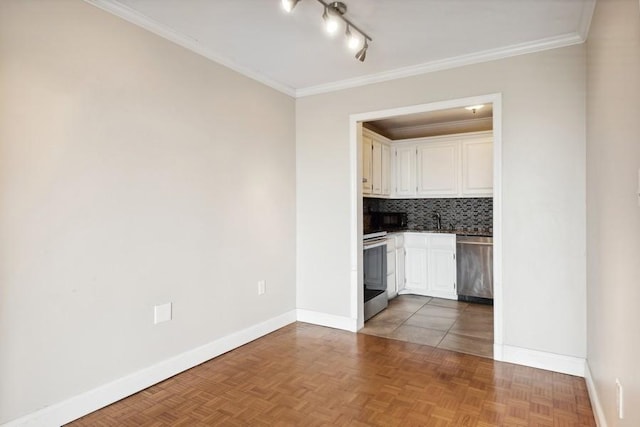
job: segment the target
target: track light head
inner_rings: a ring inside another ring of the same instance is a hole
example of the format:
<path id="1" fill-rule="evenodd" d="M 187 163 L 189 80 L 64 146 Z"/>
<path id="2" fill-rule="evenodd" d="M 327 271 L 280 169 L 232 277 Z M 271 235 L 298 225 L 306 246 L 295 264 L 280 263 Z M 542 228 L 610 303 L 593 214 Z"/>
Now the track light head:
<path id="1" fill-rule="evenodd" d="M 299 1 L 300 0 L 282 0 L 281 4 L 282 4 L 283 9 L 288 13 L 292 12 L 292 11 L 296 6 Z"/>
<path id="2" fill-rule="evenodd" d="M 345 36 L 347 40 L 347 44 L 350 49 L 353 50 L 357 49 L 360 45 L 360 38 L 355 34 L 357 33 L 352 33 L 351 29 L 349 24 L 347 24 L 345 34 Z"/>
<path id="3" fill-rule="evenodd" d="M 338 22 L 335 16 L 334 17 L 334 13 L 333 8 L 330 14 L 329 12 L 329 8 L 325 6 L 324 11 L 322 17 L 324 21 L 325 25 L 325 28 L 328 33 L 331 34 L 335 33 L 338 27 Z"/>
<path id="4" fill-rule="evenodd" d="M 364 44 L 362 48 L 356 53 L 355 58 L 359 60 L 360 62 L 364 62 L 366 58 L 367 48 L 368 50 L 368 44 L 366 38 L 365 39 Z"/>

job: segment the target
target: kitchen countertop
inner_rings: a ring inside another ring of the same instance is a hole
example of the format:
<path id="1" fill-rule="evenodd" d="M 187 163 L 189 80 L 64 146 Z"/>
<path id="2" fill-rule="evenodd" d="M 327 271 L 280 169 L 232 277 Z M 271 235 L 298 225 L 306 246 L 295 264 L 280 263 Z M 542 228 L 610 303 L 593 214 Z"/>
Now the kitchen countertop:
<path id="1" fill-rule="evenodd" d="M 491 231 L 467 230 L 460 229 L 446 230 L 445 229 L 439 230 L 435 230 L 419 228 L 409 228 L 407 229 L 393 229 L 387 230 L 388 235 L 396 233 L 436 233 L 451 234 L 471 236 L 476 236 L 493 237 L 493 233 Z"/>

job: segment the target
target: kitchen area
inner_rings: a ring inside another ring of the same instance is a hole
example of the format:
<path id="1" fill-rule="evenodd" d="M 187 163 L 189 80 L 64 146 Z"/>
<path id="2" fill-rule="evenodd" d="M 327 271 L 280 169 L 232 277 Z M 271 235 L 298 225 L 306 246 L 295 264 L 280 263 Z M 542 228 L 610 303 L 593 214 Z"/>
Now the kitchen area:
<path id="1" fill-rule="evenodd" d="M 492 105 L 475 105 L 466 107 L 402 116 L 363 123 L 362 138 L 362 193 L 364 300 L 364 333 L 488 357 L 493 357 L 493 158 Z"/>

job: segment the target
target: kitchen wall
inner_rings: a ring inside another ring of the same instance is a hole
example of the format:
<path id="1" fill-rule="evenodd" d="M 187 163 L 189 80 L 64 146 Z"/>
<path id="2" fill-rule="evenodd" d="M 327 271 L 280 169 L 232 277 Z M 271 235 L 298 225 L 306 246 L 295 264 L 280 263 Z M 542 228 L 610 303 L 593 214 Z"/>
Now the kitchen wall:
<path id="1" fill-rule="evenodd" d="M 363 197 L 363 212 L 407 212 L 408 228 L 418 230 L 437 230 L 437 223 L 434 217 L 434 213 L 440 213 L 442 228 L 469 231 L 482 231 L 491 232 L 493 228 L 493 198 L 489 197 L 481 198 L 400 199 L 383 199 Z"/>
<path id="2" fill-rule="evenodd" d="M 0 2 L 0 304 L 0 424 L 77 395 L 295 309 L 295 100 L 81 1 L 8 0 Z M 153 305 L 172 301 L 173 321 L 153 326 Z M 257 280 L 267 280 L 267 294 L 257 296 Z"/>
<path id="3" fill-rule="evenodd" d="M 640 3 L 636 0 L 606 0 L 597 2 L 587 44 L 588 53 L 587 144 L 587 205 L 588 361 L 597 396 L 608 426 L 640 426 L 640 331 L 640 311 L 637 306 L 640 300 L 640 209 L 638 197 L 640 174 L 640 122 L 637 117 L 640 98 Z M 619 420 L 617 415 L 615 381 L 617 377 L 624 389 L 624 420 Z"/>
<path id="4" fill-rule="evenodd" d="M 504 343 L 511 346 L 582 358 L 586 356 L 585 135 L 585 45 L 577 45 L 531 54 L 298 99 L 296 106 L 297 255 L 297 308 L 348 318 L 351 316 L 351 279 L 358 273 L 351 261 L 351 176 L 349 115 L 353 114 L 492 93 L 501 93 L 503 108 L 502 212 L 503 254 L 503 327 Z"/>

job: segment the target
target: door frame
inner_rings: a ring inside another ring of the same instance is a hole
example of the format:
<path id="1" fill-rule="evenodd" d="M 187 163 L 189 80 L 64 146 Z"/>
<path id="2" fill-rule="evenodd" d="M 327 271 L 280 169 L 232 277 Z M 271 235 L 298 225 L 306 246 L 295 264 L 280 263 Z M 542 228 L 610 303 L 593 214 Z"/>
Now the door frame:
<path id="1" fill-rule="evenodd" d="M 355 320 L 357 331 L 364 326 L 363 305 L 363 249 L 362 240 L 363 236 L 362 209 L 362 164 L 361 159 L 362 137 L 362 122 L 377 120 L 406 115 L 482 104 L 493 104 L 493 258 L 494 280 L 494 360 L 502 360 L 503 328 L 503 315 L 504 311 L 503 290 L 502 211 L 502 93 L 495 93 L 428 103 L 349 115 L 350 178 L 351 200 L 350 213 L 351 217 L 350 236 L 351 269 L 350 292 L 350 317 Z"/>

